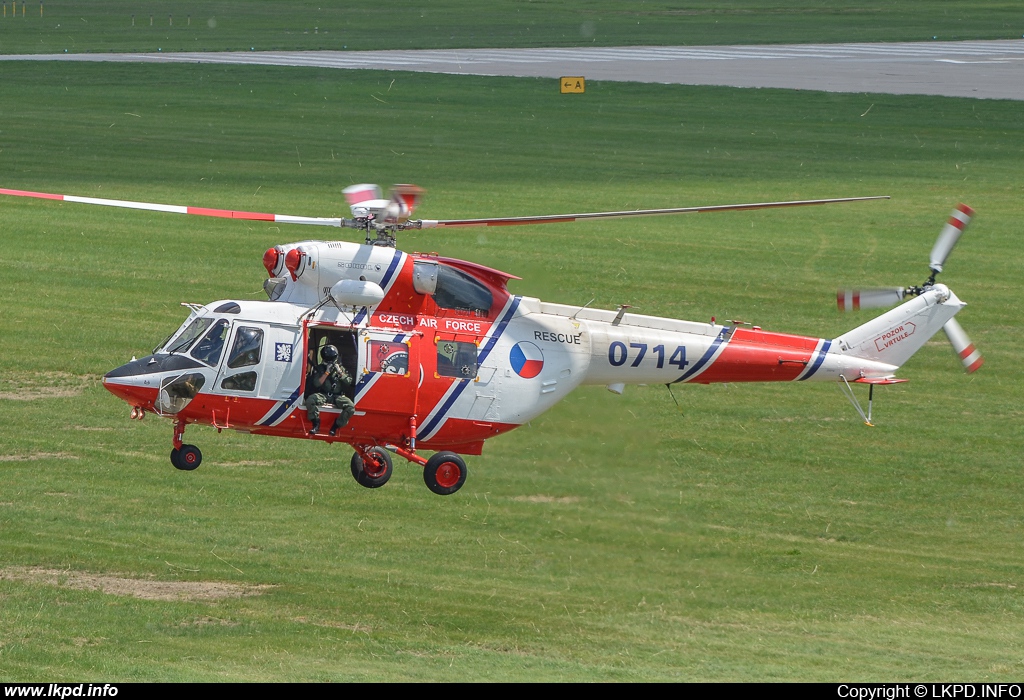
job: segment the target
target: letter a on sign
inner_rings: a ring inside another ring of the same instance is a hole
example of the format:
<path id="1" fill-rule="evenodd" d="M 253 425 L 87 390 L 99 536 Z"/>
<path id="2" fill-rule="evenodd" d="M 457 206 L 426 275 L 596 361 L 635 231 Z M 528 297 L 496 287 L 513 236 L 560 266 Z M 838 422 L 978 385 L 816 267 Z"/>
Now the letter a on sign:
<path id="1" fill-rule="evenodd" d="M 580 77 L 560 77 L 560 92 L 564 94 L 569 93 L 585 93 L 585 78 L 580 76 Z"/>

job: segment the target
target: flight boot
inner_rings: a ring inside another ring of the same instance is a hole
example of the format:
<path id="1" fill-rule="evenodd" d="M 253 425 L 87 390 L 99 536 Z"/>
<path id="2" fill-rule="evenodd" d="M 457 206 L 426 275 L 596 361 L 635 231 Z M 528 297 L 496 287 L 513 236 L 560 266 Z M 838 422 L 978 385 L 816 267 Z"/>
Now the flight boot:
<path id="1" fill-rule="evenodd" d="M 329 436 L 335 436 L 338 430 L 342 428 L 347 424 L 348 420 L 348 416 L 343 413 L 338 415 L 329 431 Z"/>

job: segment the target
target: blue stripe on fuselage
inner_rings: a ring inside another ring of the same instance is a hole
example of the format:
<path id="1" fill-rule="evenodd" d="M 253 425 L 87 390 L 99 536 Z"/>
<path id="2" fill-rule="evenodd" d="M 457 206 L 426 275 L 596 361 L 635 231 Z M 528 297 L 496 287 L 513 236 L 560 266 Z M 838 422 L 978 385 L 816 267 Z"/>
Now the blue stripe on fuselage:
<path id="1" fill-rule="evenodd" d="M 715 339 L 709 348 L 697 362 L 678 379 L 671 383 L 677 383 L 682 382 L 688 379 L 701 369 L 708 363 L 718 350 L 722 343 L 727 341 L 731 334 L 731 329 L 725 328 Z"/>
<path id="2" fill-rule="evenodd" d="M 831 341 L 827 340 L 823 342 L 811 368 L 798 380 L 802 381 L 809 378 L 820 368 L 831 345 Z"/>
<path id="3" fill-rule="evenodd" d="M 469 379 L 461 379 L 455 389 L 445 401 L 440 410 L 425 424 L 417 432 L 417 439 L 426 439 L 422 436 L 430 435 L 439 426 L 454 403 L 465 389 L 473 380 Z M 521 297 L 516 296 L 513 300 L 512 304 L 499 322 L 496 330 L 480 352 L 477 359 L 478 367 L 482 364 L 493 348 L 517 310 Z"/>
<path id="4" fill-rule="evenodd" d="M 380 287 L 387 292 L 387 288 L 402 258 L 403 253 L 396 250 L 393 258 L 389 266 L 381 280 Z M 363 307 L 353 319 L 352 324 L 355 325 L 361 322 L 366 316 L 367 312 L 367 308 Z"/>
<path id="5" fill-rule="evenodd" d="M 289 398 L 282 402 L 273 412 L 268 418 L 256 424 L 258 425 L 271 425 L 277 420 L 283 416 L 285 412 L 289 409 L 298 397 L 300 389 L 297 386 L 296 388 Z"/>

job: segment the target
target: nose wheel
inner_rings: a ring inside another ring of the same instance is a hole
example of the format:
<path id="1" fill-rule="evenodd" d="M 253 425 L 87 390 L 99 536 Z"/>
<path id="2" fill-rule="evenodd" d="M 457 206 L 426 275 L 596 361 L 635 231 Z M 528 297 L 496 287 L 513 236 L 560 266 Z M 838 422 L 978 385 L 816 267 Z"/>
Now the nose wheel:
<path id="1" fill-rule="evenodd" d="M 199 467 L 202 461 L 202 454 L 199 448 L 193 445 L 187 444 L 182 444 L 180 448 L 173 448 L 170 454 L 170 459 L 173 466 L 179 470 L 188 471 L 192 471 Z"/>
<path id="2" fill-rule="evenodd" d="M 182 439 L 187 424 L 185 420 L 179 419 L 175 424 L 173 439 L 173 448 L 170 454 L 170 461 L 175 468 L 185 471 L 192 471 L 199 467 L 202 461 L 202 454 L 199 448 L 194 445 L 188 444 L 183 444 Z"/>

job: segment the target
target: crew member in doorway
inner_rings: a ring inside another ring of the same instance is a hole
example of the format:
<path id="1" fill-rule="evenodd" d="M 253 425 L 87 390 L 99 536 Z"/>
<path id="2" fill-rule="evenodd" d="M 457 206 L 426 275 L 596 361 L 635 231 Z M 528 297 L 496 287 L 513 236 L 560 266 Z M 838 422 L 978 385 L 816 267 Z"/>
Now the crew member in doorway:
<path id="1" fill-rule="evenodd" d="M 329 431 L 329 435 L 333 436 L 348 423 L 355 411 L 354 403 L 347 395 L 353 384 L 351 376 L 338 361 L 339 353 L 334 345 L 325 345 L 321 352 L 322 362 L 314 368 L 309 379 L 314 393 L 309 394 L 304 402 L 311 425 L 310 435 L 318 434 L 320 427 L 320 411 L 322 406 L 333 406 L 341 410 Z"/>

